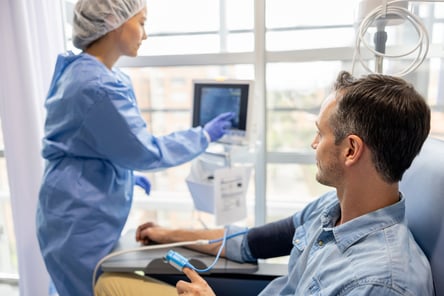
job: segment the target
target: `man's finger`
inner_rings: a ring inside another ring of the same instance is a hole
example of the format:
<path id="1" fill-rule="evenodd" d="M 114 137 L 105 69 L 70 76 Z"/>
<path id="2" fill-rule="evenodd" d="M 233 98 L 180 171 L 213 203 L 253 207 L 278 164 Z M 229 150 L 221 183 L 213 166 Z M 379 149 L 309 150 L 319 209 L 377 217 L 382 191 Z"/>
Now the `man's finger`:
<path id="1" fill-rule="evenodd" d="M 184 273 L 191 281 L 192 282 L 196 282 L 203 281 L 203 279 L 196 271 L 186 267 L 182 269 Z"/>
<path id="2" fill-rule="evenodd" d="M 185 293 L 187 291 L 187 287 L 189 284 L 189 283 L 182 280 L 179 280 L 176 284 L 176 289 L 178 293 L 178 294 Z"/>

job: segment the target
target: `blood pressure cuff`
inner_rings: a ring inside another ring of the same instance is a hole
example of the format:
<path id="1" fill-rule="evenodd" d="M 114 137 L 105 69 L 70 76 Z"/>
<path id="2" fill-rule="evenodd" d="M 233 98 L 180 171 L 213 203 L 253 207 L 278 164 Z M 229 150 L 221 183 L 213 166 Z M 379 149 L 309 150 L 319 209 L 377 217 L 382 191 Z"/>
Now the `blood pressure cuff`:
<path id="1" fill-rule="evenodd" d="M 282 256 L 289 255 L 293 246 L 292 240 L 294 235 L 295 229 L 293 222 L 293 218 L 292 216 L 285 219 L 263 225 L 264 226 L 255 227 L 250 229 L 247 235 L 248 244 L 252 256 L 258 259 L 264 259 Z"/>

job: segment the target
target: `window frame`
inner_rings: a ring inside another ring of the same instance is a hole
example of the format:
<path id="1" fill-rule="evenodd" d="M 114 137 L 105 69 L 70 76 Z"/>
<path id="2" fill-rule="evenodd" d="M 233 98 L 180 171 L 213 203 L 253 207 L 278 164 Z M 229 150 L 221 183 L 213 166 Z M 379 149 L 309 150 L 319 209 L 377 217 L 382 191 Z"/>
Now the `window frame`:
<path id="1" fill-rule="evenodd" d="M 254 0 L 254 27 L 251 31 L 254 36 L 254 46 L 252 52 L 226 52 L 226 40 L 229 33 L 249 32 L 250 30 L 226 30 L 226 21 L 225 0 L 219 0 L 220 10 L 220 24 L 222 28 L 220 32 L 220 53 L 167 55 L 141 56 L 133 58 L 121 57 L 116 66 L 125 67 L 153 67 L 206 66 L 204 65 L 219 66 L 241 64 L 248 64 L 253 66 L 254 70 L 256 101 L 258 105 L 256 117 L 258 131 L 257 140 L 258 144 L 255 151 L 255 202 L 254 207 L 255 225 L 260 225 L 265 223 L 267 219 L 267 201 L 266 197 L 267 187 L 267 165 L 288 163 L 297 164 L 314 164 L 314 151 L 280 152 L 267 150 L 267 132 L 268 128 L 267 115 L 267 102 L 266 71 L 267 65 L 271 63 L 286 63 L 322 61 L 341 61 L 350 65 L 353 61 L 354 50 L 353 45 L 341 47 L 278 51 L 266 51 L 266 36 L 268 32 L 283 30 L 290 30 L 307 29 L 303 27 L 269 29 L 266 28 L 266 0 Z M 442 49 L 442 44 L 430 44 L 429 53 L 427 59 L 434 58 L 441 58 L 441 69 L 444 69 L 444 61 Z M 435 23 L 444 23 L 444 19 L 433 17 L 427 20 L 427 29 L 431 30 Z M 182 32 L 176 35 L 204 34 L 209 32 Z M 158 33 L 151 36 L 173 36 L 173 33 Z M 318 29 L 327 29 L 331 26 L 321 25 Z M 338 27 L 337 23 L 330 28 Z M 347 25 L 338 25 L 342 28 Z"/>

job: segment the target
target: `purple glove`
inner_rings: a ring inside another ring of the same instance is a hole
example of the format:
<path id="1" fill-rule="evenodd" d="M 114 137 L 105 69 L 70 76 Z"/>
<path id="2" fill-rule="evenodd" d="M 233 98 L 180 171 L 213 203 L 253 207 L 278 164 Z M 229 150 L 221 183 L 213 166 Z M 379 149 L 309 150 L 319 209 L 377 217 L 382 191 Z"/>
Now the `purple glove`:
<path id="1" fill-rule="evenodd" d="M 227 112 L 219 115 L 207 123 L 205 125 L 203 129 L 207 132 L 210 137 L 211 141 L 216 141 L 222 137 L 226 133 L 228 129 L 230 129 L 232 125 L 231 121 L 234 117 L 234 113 L 232 112 Z"/>
<path id="2" fill-rule="evenodd" d="M 134 185 L 138 185 L 139 187 L 143 188 L 146 194 L 149 195 L 150 193 L 151 186 L 150 182 L 146 177 L 139 175 L 134 175 Z"/>

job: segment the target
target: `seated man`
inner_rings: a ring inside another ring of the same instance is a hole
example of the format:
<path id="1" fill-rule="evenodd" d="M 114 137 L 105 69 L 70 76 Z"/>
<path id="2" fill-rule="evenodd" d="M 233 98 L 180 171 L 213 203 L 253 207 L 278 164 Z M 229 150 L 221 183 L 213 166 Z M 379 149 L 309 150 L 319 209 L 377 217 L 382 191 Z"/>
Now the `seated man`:
<path id="1" fill-rule="evenodd" d="M 399 190 L 398 183 L 420 150 L 430 130 L 430 110 L 425 101 L 410 84 L 399 78 L 373 74 L 355 80 L 348 72 L 340 72 L 333 91 L 322 105 L 316 124 L 318 130 L 311 146 L 315 150 L 318 170 L 316 176 L 317 181 L 337 189 L 322 196 L 309 204 L 301 211 L 286 219 L 249 230 L 247 234 L 228 240 L 222 255 L 230 259 L 242 262 L 254 262 L 260 258 L 267 258 L 291 254 L 288 265 L 288 275 L 274 279 L 259 295 L 433 295 L 433 284 L 429 263 L 407 227 L 405 216 L 405 200 Z M 224 229 L 193 230 L 161 228 L 149 222 L 138 227 L 136 239 L 146 244 L 195 240 L 201 238 L 210 239 L 223 237 Z M 183 268 L 191 282 L 179 281 L 176 286 L 178 295 L 215 295 L 208 283 L 190 268 Z M 124 290 L 129 286 L 118 276 L 106 274 L 99 279 L 96 289 L 98 293 L 112 284 Z M 209 254 L 216 254 L 219 244 L 192 247 Z M 150 294 L 149 290 L 144 289 L 142 280 L 134 282 L 141 287 L 138 295 Z M 240 231 L 236 226 L 229 226 L 228 234 Z"/>

